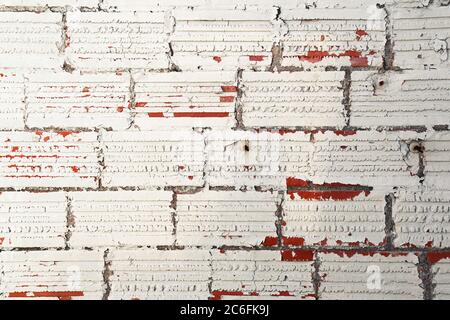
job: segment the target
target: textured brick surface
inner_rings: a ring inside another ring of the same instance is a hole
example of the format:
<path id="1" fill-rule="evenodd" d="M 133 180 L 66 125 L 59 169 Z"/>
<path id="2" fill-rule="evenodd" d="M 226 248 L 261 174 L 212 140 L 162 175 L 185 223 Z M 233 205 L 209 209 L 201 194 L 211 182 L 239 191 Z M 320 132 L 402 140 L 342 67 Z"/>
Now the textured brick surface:
<path id="1" fill-rule="evenodd" d="M 450 9 L 448 0 L 192 0 L 0 0 L 0 299 L 178 299 L 450 299 L 450 187 L 450 107 L 449 48 Z"/>

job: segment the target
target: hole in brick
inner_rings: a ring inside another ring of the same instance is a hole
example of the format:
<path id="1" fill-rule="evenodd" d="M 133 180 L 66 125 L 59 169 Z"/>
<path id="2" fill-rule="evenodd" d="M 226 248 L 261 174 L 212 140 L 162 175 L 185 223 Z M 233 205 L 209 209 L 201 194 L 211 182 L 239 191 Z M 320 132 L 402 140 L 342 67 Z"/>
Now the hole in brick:
<path id="1" fill-rule="evenodd" d="M 412 142 L 410 146 L 410 150 L 415 153 L 422 153 L 426 150 L 424 150 L 424 146 L 417 142 Z"/>

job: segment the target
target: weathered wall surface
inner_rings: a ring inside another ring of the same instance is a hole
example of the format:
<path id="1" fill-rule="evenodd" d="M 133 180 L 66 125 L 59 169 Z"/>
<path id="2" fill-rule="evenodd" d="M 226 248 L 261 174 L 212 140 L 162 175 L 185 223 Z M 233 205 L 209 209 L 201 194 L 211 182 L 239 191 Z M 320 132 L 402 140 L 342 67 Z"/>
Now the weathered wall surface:
<path id="1" fill-rule="evenodd" d="M 450 10 L 449 0 L 193 0 L 0 0 L 0 299 L 252 299 L 448 299 L 450 295 Z"/>

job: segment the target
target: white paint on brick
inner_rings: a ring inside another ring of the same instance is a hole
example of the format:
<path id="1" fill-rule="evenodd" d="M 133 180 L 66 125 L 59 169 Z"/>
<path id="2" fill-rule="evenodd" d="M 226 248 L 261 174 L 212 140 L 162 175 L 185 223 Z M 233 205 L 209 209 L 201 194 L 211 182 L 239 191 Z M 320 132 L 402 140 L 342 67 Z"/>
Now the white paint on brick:
<path id="1" fill-rule="evenodd" d="M 70 247 L 92 247 L 113 246 L 117 247 L 128 246 L 146 246 L 169 245 L 173 244 L 173 228 L 170 204 L 172 199 L 172 192 L 160 191 L 115 191 L 111 192 L 77 192 L 68 194 L 71 200 L 71 213 L 73 217 L 73 227 L 71 229 Z"/>
<path id="2" fill-rule="evenodd" d="M 261 244 L 267 236 L 276 237 L 276 228 L 277 194 L 254 192 L 205 191 L 195 194 L 178 194 L 177 199 L 177 245 L 194 246 L 198 245 L 209 246 L 236 245 L 257 246 Z"/>
<path id="3" fill-rule="evenodd" d="M 425 171 L 424 169 L 425 180 L 424 184 L 431 188 L 438 188 L 447 189 L 449 185 L 450 173 L 450 150 L 449 146 L 450 140 L 450 132 L 437 132 L 428 134 L 423 144 L 424 150 L 424 155 Z"/>
<path id="4" fill-rule="evenodd" d="M 384 11 L 373 5 L 363 9 L 316 9 L 312 8 L 308 10 L 301 9 L 283 10 L 280 17 L 286 22 L 289 32 L 282 40 L 284 45 L 283 66 L 294 66 L 307 69 L 322 68 L 329 66 L 337 67 L 344 66 L 352 66 L 356 67 L 373 66 L 377 67 L 381 66 L 385 40 Z"/>
<path id="5" fill-rule="evenodd" d="M 344 72 L 281 73 L 277 74 L 267 73 L 244 72 L 242 77 L 243 89 L 243 122 L 247 127 L 296 126 L 326 126 L 341 127 L 345 126 L 342 82 L 344 78 Z"/>
<path id="6" fill-rule="evenodd" d="M 37 132 L 0 132 L 0 185 L 5 188 L 10 187 L 16 188 L 33 187 L 96 187 L 99 173 L 99 168 L 97 156 L 97 134 L 93 132 L 64 132 L 60 133 L 36 131 Z"/>
<path id="7" fill-rule="evenodd" d="M 112 251 L 109 257 L 111 264 L 112 276 L 110 277 L 111 291 L 110 299 L 113 300 L 123 299 L 127 300 L 132 299 L 168 299 L 177 300 L 181 299 L 194 300 L 200 299 L 205 300 L 209 295 L 208 284 L 211 273 L 210 262 L 211 258 L 209 252 L 205 250 L 186 249 L 182 250 L 165 250 L 143 249 L 141 250 L 116 250 Z"/>
<path id="8" fill-rule="evenodd" d="M 169 50 L 164 22 L 165 12 L 139 13 L 73 12 L 68 12 L 67 17 L 68 35 L 69 39 L 66 45 L 66 49 L 69 62 L 77 68 L 84 70 L 112 70 L 129 68 L 160 69 L 168 68 L 168 59 L 166 54 Z"/>
<path id="9" fill-rule="evenodd" d="M 154 8 L 164 7 L 162 8 L 173 7 L 190 7 L 206 5 L 210 0 L 190 0 L 188 3 L 184 0 L 103 0 L 101 4 L 100 3 L 101 8 L 109 10 L 114 9 L 122 12 L 127 11 L 151 11 L 156 9 Z"/>
<path id="10" fill-rule="evenodd" d="M 450 300 L 450 259 L 446 258 L 441 260 L 435 264 L 434 264 L 432 269 L 434 273 L 434 277 L 433 281 L 436 285 L 434 292 L 435 296 L 434 297 L 435 300 Z"/>
<path id="11" fill-rule="evenodd" d="M 238 131 L 228 131 L 218 132 L 217 131 L 206 134 L 206 150 L 207 158 L 206 173 L 207 171 L 206 179 L 211 186 L 233 186 L 237 187 L 246 186 L 265 186 L 279 188 L 283 185 L 284 180 L 280 170 L 279 166 L 282 161 L 281 156 L 281 145 L 280 136 L 275 134 L 267 133 L 255 134 L 257 133 Z M 302 154 L 294 156 L 299 160 L 303 159 Z M 299 145 L 296 150 L 301 151 Z"/>
<path id="12" fill-rule="evenodd" d="M 385 236 L 384 193 L 379 191 L 373 191 L 367 196 L 363 193 L 351 200 L 305 200 L 297 196 L 289 197 L 283 202 L 283 219 L 285 223 L 282 228 L 282 232 L 283 236 L 288 237 L 301 238 L 305 240 L 305 245 L 310 245 L 317 244 L 323 241 L 329 246 L 333 246 L 350 243 L 363 243 L 368 242 L 377 245 L 383 242 Z"/>
<path id="13" fill-rule="evenodd" d="M 448 235 L 450 228 L 449 211 L 450 213 L 450 191 L 425 189 L 421 191 L 403 190 L 399 191 L 393 209 L 393 216 L 395 224 L 396 234 L 395 243 L 399 246 L 409 244 L 422 247 L 432 242 L 432 246 L 437 248 L 442 247 L 450 247 L 450 239 Z"/>
<path id="14" fill-rule="evenodd" d="M 160 132 L 146 131 L 122 131 L 120 132 L 107 132 L 103 134 L 103 143 L 105 163 L 105 168 L 102 173 L 103 185 L 111 187 L 134 186 L 138 187 L 157 186 L 203 186 L 203 178 L 204 157 L 203 148 L 204 144 L 202 135 L 191 131 Z"/>
<path id="15" fill-rule="evenodd" d="M 96 7 L 98 4 L 98 0 L 1 0 L 0 5 L 11 6 L 23 6 L 42 7 L 47 6 L 51 7 L 60 6 L 85 7 Z"/>
<path id="16" fill-rule="evenodd" d="M 419 159 L 417 154 L 411 154 L 407 148 L 406 143 L 418 138 L 418 134 L 411 132 L 388 132 L 358 131 L 355 135 L 340 136 L 330 132 L 315 135 L 314 151 L 311 157 L 309 178 L 316 183 L 333 182 L 389 187 L 411 185 L 417 185 L 419 179 L 416 175 Z"/>
<path id="17" fill-rule="evenodd" d="M 180 9 L 173 12 L 176 24 L 170 39 L 173 51 L 173 62 L 182 70 L 235 70 L 241 68 L 263 70 L 271 64 L 271 50 L 274 39 L 275 31 L 271 21 L 274 16 L 274 9 L 260 12 L 247 10 L 184 10 Z"/>
<path id="18" fill-rule="evenodd" d="M 312 283 L 312 274 L 314 270 L 312 261 L 281 261 L 281 256 L 280 251 L 228 251 L 222 252 L 216 250 L 212 252 L 212 291 L 213 297 L 224 300 L 231 299 L 274 299 L 281 296 L 281 299 L 308 299 L 313 298 L 314 289 Z"/>
<path id="19" fill-rule="evenodd" d="M 35 68 L 57 68 L 62 66 L 63 58 L 60 51 L 62 45 L 62 16 L 60 13 L 46 12 L 42 13 L 20 12 L 0 12 L 0 67 Z"/>
<path id="20" fill-rule="evenodd" d="M 235 116 L 234 112 L 237 93 L 236 80 L 236 72 L 175 72 L 171 73 L 138 74 L 133 77 L 136 83 L 135 88 L 135 114 L 135 124 L 143 130 L 172 130 L 176 128 L 210 127 L 215 128 L 230 128 L 235 126 Z"/>
<path id="21" fill-rule="evenodd" d="M 419 286 L 420 282 L 416 266 L 418 259 L 415 255 L 411 253 L 404 256 L 384 256 L 380 254 L 375 254 L 372 256 L 365 256 L 360 254 L 356 254 L 350 257 L 345 256 L 341 257 L 334 253 L 319 253 L 319 257 L 321 261 L 320 272 L 323 282 L 321 283 L 319 297 L 324 300 L 350 300 L 354 299 L 363 300 L 388 300 L 411 299 L 422 299 L 422 290 Z M 377 286 L 377 281 L 373 281 L 374 271 L 379 271 L 380 287 Z"/>
<path id="22" fill-rule="evenodd" d="M 394 10 L 393 19 L 393 35 L 395 55 L 395 65 L 401 68 L 408 69 L 448 69 L 450 65 L 450 61 L 448 52 L 449 48 L 448 38 L 450 37 L 450 11 L 446 8 L 399 9 Z"/>
<path id="23" fill-rule="evenodd" d="M 416 175 L 419 162 L 418 154 L 411 154 L 407 149 L 407 142 L 418 137 L 415 133 L 400 132 L 390 133 L 384 132 L 362 131 L 346 133 L 334 132 L 317 133 L 313 135 L 313 141 L 310 141 L 310 135 L 302 132 L 281 134 L 263 132 L 259 133 L 232 131 L 230 132 L 213 132 L 206 135 L 207 170 L 207 181 L 213 186 L 231 185 L 236 186 L 266 186 L 278 188 L 286 188 L 286 178 L 291 177 L 311 181 L 317 184 L 337 182 L 347 184 L 357 184 L 370 187 L 375 186 L 390 187 L 406 185 L 415 185 L 419 179 Z M 399 142 L 404 140 L 403 145 Z"/>
<path id="24" fill-rule="evenodd" d="M 12 129 L 23 129 L 24 127 L 25 104 L 24 85 L 24 81 L 23 74 L 15 70 L 5 69 L 0 69 L 0 93 L 1 91 L 0 100 L 0 128 L 9 130 Z"/>
<path id="25" fill-rule="evenodd" d="M 70 251 L 42 251 L 0 252 L 0 272 L 2 275 L 0 286 L 0 299 L 72 299 L 76 300 L 81 299 L 102 299 L 103 283 L 102 272 L 104 263 L 103 260 L 103 253 L 98 251 L 82 251 L 72 250 Z"/>
<path id="26" fill-rule="evenodd" d="M 4 192 L 0 194 L 0 248 L 26 248 L 37 247 L 60 248 L 64 248 L 64 237 L 66 230 L 66 206 L 65 195 L 59 192 L 53 193 Z"/>
<path id="27" fill-rule="evenodd" d="M 388 72 L 384 74 L 379 74 L 375 72 L 353 72 L 351 90 L 351 110 L 350 125 L 362 127 L 403 126 L 415 126 L 424 125 L 430 127 L 437 125 L 450 125 L 449 106 L 450 96 L 448 92 L 450 88 L 450 77 L 447 71 L 405 71 L 401 73 L 393 72 Z"/>
<path id="28" fill-rule="evenodd" d="M 129 89 L 130 81 L 128 75 L 106 74 L 83 75 L 78 73 L 50 72 L 28 75 L 28 79 L 26 91 L 27 97 L 27 126 L 38 128 L 42 127 L 75 128 L 83 127 L 88 128 L 103 128 L 126 129 L 129 125 L 130 120 L 129 107 Z"/>

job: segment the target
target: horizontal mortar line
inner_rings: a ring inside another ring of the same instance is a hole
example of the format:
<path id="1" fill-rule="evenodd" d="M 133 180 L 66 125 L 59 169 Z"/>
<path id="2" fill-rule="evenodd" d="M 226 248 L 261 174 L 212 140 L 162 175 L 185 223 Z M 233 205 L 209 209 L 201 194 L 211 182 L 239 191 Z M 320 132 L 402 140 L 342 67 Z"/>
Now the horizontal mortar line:
<path id="1" fill-rule="evenodd" d="M 139 249 L 145 250 L 146 249 L 161 251 L 174 251 L 195 250 L 203 251 L 212 250 L 246 251 L 307 251 L 311 250 L 320 252 L 323 251 L 334 251 L 365 253 L 437 253 L 441 252 L 444 253 L 450 251 L 450 247 L 440 248 L 401 248 L 397 247 L 392 249 L 386 249 L 385 247 L 377 246 L 371 247 L 331 246 L 327 247 L 323 246 L 286 246 L 274 247 L 252 246 L 207 246 L 207 247 L 199 245 L 200 246 L 193 245 L 189 246 L 175 247 L 155 244 L 156 245 L 141 245 L 123 246 L 125 247 L 107 245 L 94 247 L 77 247 L 66 250 L 62 247 L 27 247 L 5 248 L 0 249 L 0 253 L 3 252 L 40 251 L 59 251 L 63 252 L 68 251 L 92 251 L 106 249 L 104 248 L 120 251 Z"/>

